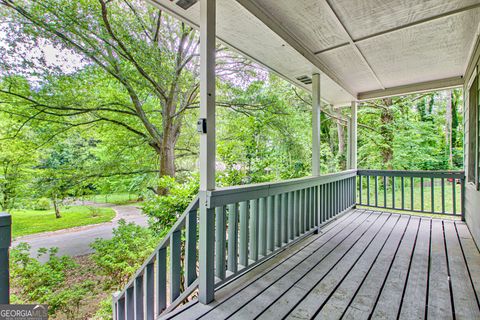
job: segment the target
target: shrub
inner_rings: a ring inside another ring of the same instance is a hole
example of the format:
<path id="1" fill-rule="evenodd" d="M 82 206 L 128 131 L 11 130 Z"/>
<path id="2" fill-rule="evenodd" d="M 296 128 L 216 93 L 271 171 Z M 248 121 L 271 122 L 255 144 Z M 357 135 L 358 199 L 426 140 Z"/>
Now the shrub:
<path id="1" fill-rule="evenodd" d="M 50 209 L 51 207 L 51 202 L 49 199 L 45 198 L 38 198 L 34 200 L 32 200 L 31 205 L 31 209 L 36 210 L 43 210 L 45 211 Z"/>
<path id="2" fill-rule="evenodd" d="M 189 178 L 185 183 L 181 183 L 175 180 L 175 178 L 165 176 L 160 179 L 159 187 L 168 189 L 168 194 L 159 196 L 158 195 L 150 196 L 145 202 L 143 208 L 144 212 L 151 218 L 150 225 L 156 232 L 163 236 L 169 231 L 172 225 L 176 222 L 178 218 L 188 206 L 194 197 L 198 192 L 199 184 L 196 176 Z"/>
<path id="3" fill-rule="evenodd" d="M 145 260 L 152 252 L 158 242 L 158 238 L 154 236 L 151 230 L 132 223 L 127 224 L 124 220 L 120 220 L 118 228 L 113 229 L 113 237 L 110 239 L 97 239 L 90 245 L 95 251 L 92 256 L 93 261 L 100 267 L 101 272 L 111 280 L 107 285 L 118 288 L 126 284 L 129 279 Z"/>
<path id="4" fill-rule="evenodd" d="M 42 264 L 37 259 L 30 257 L 29 253 L 30 249 L 29 245 L 25 243 L 21 243 L 11 251 L 11 263 L 10 265 L 12 285 L 18 288 L 17 299 L 25 301 L 43 303 L 48 303 L 48 297 L 61 287 L 65 280 L 65 273 L 67 269 L 75 267 L 75 262 L 68 256 L 57 257 L 58 248 L 52 248 L 48 250 L 44 249 L 39 249 L 39 257 L 48 253 L 49 257 L 48 261 Z"/>
<path id="5" fill-rule="evenodd" d="M 67 271 L 77 267 L 72 258 L 65 256 L 57 257 L 58 248 L 52 248 L 48 250 L 43 248 L 39 250 L 39 257 L 48 254 L 49 258 L 44 264 L 29 255 L 30 246 L 24 242 L 11 250 L 11 281 L 14 292 L 12 301 L 16 303 L 41 303 L 49 305 L 49 313 L 53 315 L 59 312 L 63 312 L 68 319 L 75 319 L 78 315 L 79 308 L 82 301 L 88 293 L 92 291 L 94 287 L 94 282 L 88 280 L 76 285 L 65 287 L 65 280 Z"/>
<path id="6" fill-rule="evenodd" d="M 100 302 L 100 307 L 95 314 L 93 318 L 95 320 L 103 320 L 112 319 L 112 298 L 110 297 Z"/>

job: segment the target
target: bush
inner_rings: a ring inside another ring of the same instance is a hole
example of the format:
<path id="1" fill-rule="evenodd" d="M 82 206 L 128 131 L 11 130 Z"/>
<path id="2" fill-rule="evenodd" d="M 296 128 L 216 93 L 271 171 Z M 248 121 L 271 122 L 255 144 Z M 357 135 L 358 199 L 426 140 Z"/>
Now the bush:
<path id="1" fill-rule="evenodd" d="M 165 176 L 160 179 L 159 187 L 168 189 L 168 194 L 160 196 L 157 195 L 151 196 L 145 201 L 143 208 L 144 212 L 151 218 L 150 223 L 151 227 L 162 236 L 166 234 L 184 211 L 198 192 L 199 186 L 197 177 L 194 176 L 190 178 L 184 183 L 180 183 L 171 177 Z"/>
<path id="2" fill-rule="evenodd" d="M 34 200 L 32 200 L 31 205 L 31 209 L 36 210 L 43 210 L 45 211 L 50 209 L 51 207 L 51 202 L 49 199 L 45 198 L 38 198 Z"/>
<path id="3" fill-rule="evenodd" d="M 107 285 L 115 288 L 119 288 L 126 284 L 129 279 L 145 260 L 153 251 L 158 242 L 158 238 L 154 236 L 151 230 L 132 223 L 127 224 L 124 220 L 119 220 L 119 227 L 113 230 L 113 237 L 110 239 L 97 239 L 90 245 L 95 251 L 92 255 L 92 259 L 100 268 L 101 272 L 111 280 Z"/>
<path id="4" fill-rule="evenodd" d="M 93 318 L 95 320 L 103 320 L 112 319 L 112 298 L 110 297 L 100 302 L 100 307 L 95 314 Z"/>
<path id="5" fill-rule="evenodd" d="M 37 303 L 48 304 L 51 315 L 61 312 L 65 315 L 67 319 L 75 319 L 78 315 L 80 305 L 86 295 L 94 289 L 95 283 L 88 280 L 76 285 L 65 287 L 65 280 L 67 271 L 77 267 L 72 258 L 65 256 L 57 257 L 58 248 L 52 248 L 48 250 L 43 248 L 39 250 L 39 257 L 48 254 L 49 258 L 47 262 L 42 263 L 29 255 L 30 246 L 24 242 L 11 250 L 11 264 L 10 266 L 12 287 L 14 291 L 12 302 L 17 303 Z"/>
<path id="6" fill-rule="evenodd" d="M 65 280 L 65 271 L 76 266 L 71 258 L 66 256 L 60 257 L 57 256 L 58 248 L 52 248 L 47 251 L 46 249 L 40 249 L 39 257 L 48 254 L 49 258 L 47 262 L 42 264 L 36 259 L 29 256 L 30 247 L 27 243 L 22 243 L 10 251 L 11 261 L 10 265 L 12 286 L 18 288 L 17 298 L 26 302 L 48 303 L 48 297 L 61 287 Z"/>

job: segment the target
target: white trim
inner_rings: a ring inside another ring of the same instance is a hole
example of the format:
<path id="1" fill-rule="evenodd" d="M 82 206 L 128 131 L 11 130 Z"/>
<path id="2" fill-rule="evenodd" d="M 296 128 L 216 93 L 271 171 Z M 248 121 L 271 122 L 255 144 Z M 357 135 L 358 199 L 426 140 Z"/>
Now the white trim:
<path id="1" fill-rule="evenodd" d="M 373 99 L 402 95 L 446 89 L 451 88 L 460 87 L 464 85 L 464 80 L 462 76 L 455 77 L 424 82 L 412 84 L 389 88 L 387 88 L 384 90 L 377 90 L 365 92 L 360 92 L 357 96 L 357 100 L 362 101 Z"/>

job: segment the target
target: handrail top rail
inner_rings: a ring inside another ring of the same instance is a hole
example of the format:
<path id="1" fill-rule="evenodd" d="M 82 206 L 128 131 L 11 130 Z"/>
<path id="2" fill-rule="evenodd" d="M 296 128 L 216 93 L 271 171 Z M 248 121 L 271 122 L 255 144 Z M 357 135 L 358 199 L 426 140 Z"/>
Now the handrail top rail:
<path id="1" fill-rule="evenodd" d="M 434 170 L 430 171 L 426 170 L 398 170 L 364 169 L 358 169 L 356 173 L 360 176 L 364 175 L 377 176 L 415 177 L 440 178 L 455 178 L 462 179 L 466 176 L 464 171 L 454 171 Z"/>
<path id="2" fill-rule="evenodd" d="M 124 293 L 129 288 L 133 286 L 136 278 L 143 273 L 147 265 L 153 263 L 153 262 L 158 251 L 168 246 L 170 239 L 173 233 L 180 230 L 180 228 L 184 226 L 186 218 L 190 211 L 197 209 L 199 205 L 199 196 L 197 195 L 190 203 L 189 205 L 182 214 L 177 220 L 168 233 L 163 238 L 153 252 L 137 270 L 126 285 L 123 288 L 120 292 Z M 121 298 L 122 294 L 114 296 L 114 302 Z"/>
<path id="3" fill-rule="evenodd" d="M 325 179 L 334 178 L 343 178 L 348 175 L 355 173 L 357 170 L 353 169 L 339 172 L 326 174 L 318 176 L 310 176 L 272 182 L 257 183 L 242 185 L 224 187 L 209 191 L 206 193 L 210 195 L 217 194 L 224 194 L 238 192 L 243 192 L 247 190 L 259 190 L 282 186 L 288 186 L 297 184 L 301 185 L 301 184 Z"/>
<path id="4" fill-rule="evenodd" d="M 226 204 L 239 202 L 266 197 L 279 194 L 284 193 L 328 183 L 356 176 L 357 174 L 357 170 L 353 169 L 319 176 L 312 176 L 274 182 L 270 182 L 226 187 L 206 192 L 207 206 L 210 208 L 221 206 Z"/>

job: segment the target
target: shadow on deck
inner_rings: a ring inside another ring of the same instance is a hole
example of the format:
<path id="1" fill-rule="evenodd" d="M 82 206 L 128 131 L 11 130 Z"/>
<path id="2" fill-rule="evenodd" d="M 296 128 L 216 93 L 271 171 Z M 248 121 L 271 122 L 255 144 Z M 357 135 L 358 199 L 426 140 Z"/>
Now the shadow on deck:
<path id="1" fill-rule="evenodd" d="M 406 319 L 480 319 L 480 254 L 464 222 L 356 209 L 350 211 L 321 229 L 319 234 L 314 234 L 295 244 L 216 291 L 216 301 L 207 306 L 194 301 L 165 316 L 164 319 L 284 319 L 391 319 L 395 318 Z"/>

